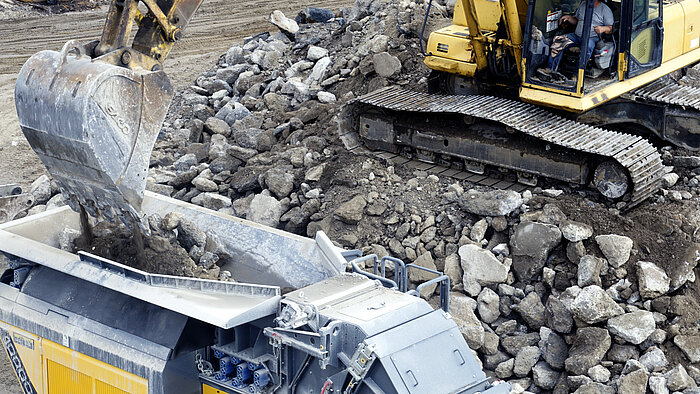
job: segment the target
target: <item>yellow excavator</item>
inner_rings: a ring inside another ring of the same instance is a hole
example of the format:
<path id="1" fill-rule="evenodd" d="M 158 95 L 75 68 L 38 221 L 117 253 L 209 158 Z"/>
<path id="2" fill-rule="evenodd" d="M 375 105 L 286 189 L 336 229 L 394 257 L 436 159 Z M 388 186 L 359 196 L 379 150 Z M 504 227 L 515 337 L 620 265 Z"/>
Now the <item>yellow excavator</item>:
<path id="1" fill-rule="evenodd" d="M 433 32 L 428 39 L 424 62 L 432 71 L 427 93 L 388 87 L 360 97 L 346 107 L 340 123 L 341 138 L 350 150 L 362 146 L 371 150 L 382 150 L 427 162 L 483 174 L 488 167 L 512 170 L 521 183 L 535 185 L 539 176 L 595 188 L 604 196 L 629 208 L 637 205 L 659 189 L 661 178 L 669 171 L 648 136 L 694 151 L 700 150 L 700 86 L 682 75 L 700 60 L 700 3 L 694 0 L 674 1 L 650 0 L 613 0 L 601 5 L 593 0 L 457 0 L 452 25 Z M 604 34 L 598 34 L 594 20 L 600 12 L 597 6 L 609 8 L 613 22 Z M 578 47 L 561 41 L 566 35 L 579 34 Z M 547 67 L 558 53 L 560 67 L 555 72 Z M 588 48 L 589 42 L 594 49 L 591 54 L 579 48 Z M 573 32 L 575 26 L 592 35 Z"/>

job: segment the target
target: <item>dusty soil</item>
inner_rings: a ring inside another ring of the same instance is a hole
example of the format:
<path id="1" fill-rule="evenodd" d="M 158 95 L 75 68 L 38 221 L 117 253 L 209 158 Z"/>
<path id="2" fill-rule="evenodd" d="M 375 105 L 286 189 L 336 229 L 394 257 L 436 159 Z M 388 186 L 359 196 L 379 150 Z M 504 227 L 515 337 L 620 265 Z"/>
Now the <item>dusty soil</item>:
<path id="1" fill-rule="evenodd" d="M 187 251 L 175 241 L 155 234 L 149 237 L 144 236 L 139 233 L 134 234 L 124 226 L 117 226 L 103 220 L 92 229 L 93 236 L 89 237 L 84 234 L 75 240 L 75 251 L 85 251 L 147 272 L 168 275 L 185 276 L 192 277 L 194 264 L 190 258 Z"/>
<path id="2" fill-rule="evenodd" d="M 25 187 L 46 171 L 26 141 L 20 129 L 15 110 L 14 99 L 14 85 L 16 76 L 24 62 L 33 54 L 42 50 L 60 50 L 65 42 L 72 39 L 87 41 L 96 39 L 100 36 L 108 7 L 104 5 L 93 10 L 57 14 L 24 16 L 20 19 L 4 19 L 0 25 L 0 142 L 0 184 L 17 183 Z M 248 0 L 237 2 L 210 0 L 203 3 L 180 41 L 171 54 L 165 65 L 165 69 L 177 90 L 185 87 L 204 70 L 212 66 L 221 54 L 243 37 L 272 29 L 266 19 L 272 10 L 269 3 L 258 0 Z M 296 0 L 273 5 L 292 18 L 303 7 L 310 5 L 331 8 L 350 5 L 351 1 L 346 0 L 340 1 L 323 0 L 308 2 Z M 22 394 L 8 360 L 5 355 L 0 357 L 0 393 Z M 0 267 L 3 271 L 6 266 L 5 260 L 0 260 Z"/>

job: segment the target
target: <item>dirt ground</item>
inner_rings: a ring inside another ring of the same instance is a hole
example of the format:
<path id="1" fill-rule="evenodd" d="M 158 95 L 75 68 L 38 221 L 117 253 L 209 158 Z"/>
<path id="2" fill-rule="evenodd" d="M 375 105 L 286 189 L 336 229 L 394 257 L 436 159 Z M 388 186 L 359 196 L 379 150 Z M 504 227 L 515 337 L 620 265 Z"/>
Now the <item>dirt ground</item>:
<path id="1" fill-rule="evenodd" d="M 93 10 L 50 15 L 39 15 L 12 20 L 4 19 L 0 25 L 0 184 L 17 183 L 25 187 L 46 171 L 26 141 L 20 129 L 15 110 L 14 99 L 15 78 L 23 63 L 33 54 L 42 50 L 60 50 L 65 42 L 73 39 L 89 41 L 99 38 L 108 7 L 104 5 Z M 270 7 L 270 3 L 259 0 L 229 1 L 218 0 L 205 0 L 186 31 L 183 38 L 175 48 L 166 62 L 165 69 L 177 90 L 188 86 L 194 78 L 213 65 L 221 54 L 242 38 L 258 32 L 276 29 L 267 22 L 268 14 L 275 9 Z M 294 0 L 273 5 L 292 18 L 303 8 L 310 5 L 331 8 L 352 5 L 350 0 L 336 1 L 325 0 L 307 1 Z M 2 356 L 0 360 L 0 393 L 22 393 L 6 357 Z M 6 263 L 0 258 L 0 270 L 4 270 Z"/>

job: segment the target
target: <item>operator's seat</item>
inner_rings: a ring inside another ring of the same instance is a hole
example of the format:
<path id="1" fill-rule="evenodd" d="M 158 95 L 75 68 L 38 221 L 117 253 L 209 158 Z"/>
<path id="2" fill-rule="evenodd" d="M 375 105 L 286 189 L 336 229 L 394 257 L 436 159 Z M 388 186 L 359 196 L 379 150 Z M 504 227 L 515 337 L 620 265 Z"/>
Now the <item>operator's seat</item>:
<path id="1" fill-rule="evenodd" d="M 619 17 L 620 13 L 618 5 L 613 1 L 603 1 L 612 10 L 614 21 L 612 34 L 603 34 L 600 38 L 595 47 L 587 65 L 586 69 L 592 71 L 586 75 L 592 77 L 597 77 L 607 70 L 613 73 L 612 67 L 615 59 L 617 44 L 615 38 L 619 30 Z M 566 49 L 562 64 L 569 71 L 573 71 L 577 68 L 579 56 L 581 52 L 581 48 L 577 46 L 573 46 Z"/>

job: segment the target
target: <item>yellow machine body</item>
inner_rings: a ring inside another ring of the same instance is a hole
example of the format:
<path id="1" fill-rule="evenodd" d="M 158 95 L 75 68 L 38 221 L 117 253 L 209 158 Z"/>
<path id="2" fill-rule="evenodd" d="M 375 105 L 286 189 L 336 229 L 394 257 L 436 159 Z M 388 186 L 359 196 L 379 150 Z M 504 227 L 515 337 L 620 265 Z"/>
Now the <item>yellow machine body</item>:
<path id="1" fill-rule="evenodd" d="M 15 371 L 17 377 L 25 393 L 62 394 L 144 394 L 148 393 L 148 387 L 147 380 L 75 351 L 67 347 L 0 321 L 0 330 L 4 347 Z"/>
<path id="2" fill-rule="evenodd" d="M 624 52 L 619 54 L 617 78 L 606 83 L 596 85 L 592 88 L 584 87 L 585 81 L 582 69 L 575 78 L 576 89 L 566 89 L 529 83 L 524 76 L 527 65 L 518 45 L 514 40 L 512 27 L 505 29 L 509 34 L 509 39 L 495 39 L 498 23 L 503 21 L 505 26 L 519 24 L 522 32 L 527 34 L 526 18 L 527 4 L 520 1 L 458 0 L 455 6 L 453 24 L 432 33 L 428 41 L 425 63 L 430 69 L 468 78 L 476 78 L 485 63 L 489 48 L 501 48 L 510 51 L 519 65 L 520 83 L 518 87 L 520 99 L 527 102 L 577 113 L 582 113 L 623 94 L 648 84 L 672 72 L 700 61 L 700 4 L 697 0 L 663 1 L 663 50 L 661 62 L 659 66 L 634 76 L 626 75 L 629 60 Z M 633 35 L 629 47 L 629 54 L 644 63 L 650 59 L 653 36 L 651 29 L 645 29 Z M 486 43 L 486 50 L 480 54 L 475 48 L 475 42 Z M 540 0 L 535 6 L 534 12 L 546 13 Z M 470 29 L 475 26 L 479 28 L 479 34 L 470 34 Z M 486 82 L 494 85 L 503 84 L 502 80 Z M 519 17 L 513 21 L 515 13 Z M 619 1 L 613 4 L 621 5 Z"/>

